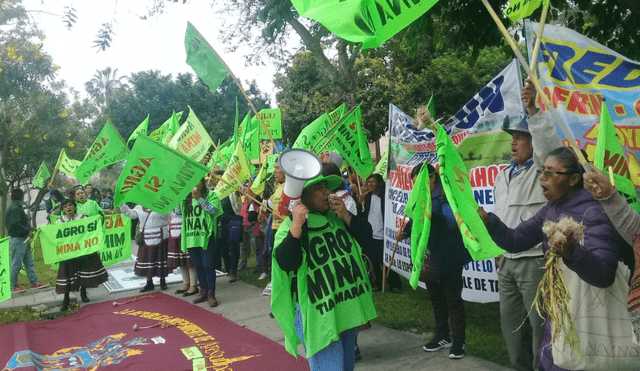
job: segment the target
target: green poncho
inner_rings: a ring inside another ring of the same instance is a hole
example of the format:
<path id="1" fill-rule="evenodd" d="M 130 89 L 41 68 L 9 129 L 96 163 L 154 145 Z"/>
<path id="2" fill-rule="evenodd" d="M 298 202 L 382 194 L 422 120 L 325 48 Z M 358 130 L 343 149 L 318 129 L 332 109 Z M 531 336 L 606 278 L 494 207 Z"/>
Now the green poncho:
<path id="1" fill-rule="evenodd" d="M 76 202 L 77 205 L 76 210 L 79 213 L 84 215 L 88 217 L 99 215 L 106 215 L 102 209 L 96 201 L 89 199 L 87 199 L 84 203 Z"/>
<path id="2" fill-rule="evenodd" d="M 182 225 L 181 246 L 183 251 L 187 251 L 188 248 L 200 247 L 207 250 L 209 238 L 211 237 L 215 238 L 217 230 L 217 219 L 223 212 L 220 201 L 215 192 L 209 192 L 205 198 L 212 205 L 216 208 L 215 216 L 209 213 L 201 207 L 197 200 L 192 199 L 192 210 L 188 214 L 182 207 L 183 217 Z"/>
<path id="3" fill-rule="evenodd" d="M 275 251 L 287 235 L 292 223 L 291 218 L 285 218 L 275 236 L 274 258 L 272 266 L 272 284 L 271 309 L 285 335 L 285 346 L 287 351 L 296 356 L 299 341 L 296 335 L 294 323 L 296 303 L 291 288 L 292 279 L 297 275 L 297 290 L 302 316 L 307 357 L 311 356 L 339 338 L 340 333 L 368 322 L 377 316 L 372 297 L 371 286 L 361 254 L 361 248 L 353 236 L 347 231 L 343 221 L 330 211 L 325 215 L 309 213 L 307 221 L 308 229 L 308 238 L 302 238 L 303 261 L 297 272 L 288 274 L 281 269 L 275 259 Z"/>

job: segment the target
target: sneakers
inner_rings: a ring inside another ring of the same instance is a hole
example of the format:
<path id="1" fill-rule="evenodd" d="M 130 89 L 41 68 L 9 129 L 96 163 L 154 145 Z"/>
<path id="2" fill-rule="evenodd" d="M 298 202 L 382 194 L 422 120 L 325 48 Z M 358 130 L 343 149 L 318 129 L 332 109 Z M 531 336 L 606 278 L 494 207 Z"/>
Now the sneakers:
<path id="1" fill-rule="evenodd" d="M 459 359 L 464 357 L 466 345 L 464 340 L 455 340 L 454 338 L 452 345 L 449 356 L 449 358 L 454 359 Z"/>
<path id="2" fill-rule="evenodd" d="M 261 273 L 261 274 L 258 279 L 259 280 L 263 280 L 269 277 L 270 276 L 266 273 Z"/>
<path id="3" fill-rule="evenodd" d="M 442 348 L 448 348 L 453 346 L 449 337 L 436 336 L 433 340 L 423 346 L 423 350 L 425 351 L 432 352 L 436 351 Z M 464 354 L 464 349 L 463 352 Z"/>
<path id="4" fill-rule="evenodd" d="M 31 285 L 31 288 L 34 289 L 41 289 L 49 287 L 49 284 L 41 282 L 37 282 L 36 284 Z"/>
<path id="5" fill-rule="evenodd" d="M 12 289 L 12 293 L 22 293 L 26 292 L 26 289 L 19 285 L 17 285 Z"/>

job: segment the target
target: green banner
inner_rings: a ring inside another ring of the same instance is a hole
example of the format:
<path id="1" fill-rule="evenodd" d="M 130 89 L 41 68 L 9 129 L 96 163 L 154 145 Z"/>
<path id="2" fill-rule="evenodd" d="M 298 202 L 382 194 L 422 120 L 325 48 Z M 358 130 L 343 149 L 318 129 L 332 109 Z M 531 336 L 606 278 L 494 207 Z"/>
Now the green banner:
<path id="1" fill-rule="evenodd" d="M 440 168 L 440 175 L 444 191 L 454 214 L 465 245 L 473 259 L 477 261 L 493 258 L 505 252 L 494 243 L 478 213 L 478 204 L 475 199 L 472 192 L 468 173 L 465 165 L 453 142 L 441 125 L 438 125 L 436 145 Z"/>
<path id="2" fill-rule="evenodd" d="M 131 258 L 132 254 L 131 247 L 131 219 L 121 214 L 105 215 L 104 224 L 104 239 L 105 243 L 104 247 L 100 252 L 101 259 L 105 267 L 118 263 Z"/>
<path id="3" fill-rule="evenodd" d="M 388 173 L 388 146 L 380 159 L 377 164 L 375 168 L 373 173 L 381 175 L 385 181 L 386 181 Z"/>
<path id="4" fill-rule="evenodd" d="M 274 109 L 263 109 L 258 112 L 258 116 L 253 116 L 251 123 L 251 128 L 259 127 L 259 139 L 266 140 L 270 139 L 268 134 L 267 134 L 258 117 L 260 117 L 269 130 L 271 137 L 275 140 L 282 138 L 282 132 L 281 111 L 278 107 Z"/>
<path id="5" fill-rule="evenodd" d="M 594 159 L 594 166 L 608 174 L 608 166 L 613 169 L 615 184 L 616 188 L 634 210 L 640 213 L 640 206 L 631 175 L 624 151 L 617 135 L 616 130 L 609 113 L 605 100 L 603 100 L 601 106 L 601 115 Z"/>
<path id="6" fill-rule="evenodd" d="M 148 132 L 149 114 L 138 126 L 132 133 L 128 139 L 127 141 L 127 145 L 128 145 L 130 141 L 134 140 L 140 135 L 147 135 Z"/>
<path id="7" fill-rule="evenodd" d="M 0 238 L 0 302 L 7 300 L 11 298 L 10 266 L 10 253 L 9 238 Z"/>
<path id="8" fill-rule="evenodd" d="M 371 175 L 375 168 L 370 152 L 367 145 L 367 140 L 361 127 L 361 115 L 360 106 L 359 106 L 343 117 L 337 125 L 335 130 L 329 136 L 333 138 L 330 143 L 337 152 L 342 155 L 348 163 L 363 180 Z"/>
<path id="9" fill-rule="evenodd" d="M 431 193 L 428 168 L 425 162 L 422 167 L 409 197 L 404 211 L 406 215 L 412 218 L 413 222 L 411 234 L 411 257 L 412 267 L 410 279 L 410 284 L 415 291 L 419 282 L 419 278 L 424 262 L 424 258 L 426 254 L 431 228 L 431 212 L 432 208 Z"/>
<path id="10" fill-rule="evenodd" d="M 45 187 L 45 180 L 51 177 L 51 175 L 47 166 L 45 162 L 43 161 L 38 170 L 34 176 L 32 182 L 32 184 L 42 189 L 46 188 Z"/>
<path id="11" fill-rule="evenodd" d="M 221 200 L 228 196 L 236 190 L 242 188 L 244 182 L 252 175 L 242 147 L 240 142 L 238 143 L 234 152 L 229 162 L 229 166 L 225 171 L 221 178 L 227 182 L 219 181 L 215 189 L 215 192 L 220 200 Z M 242 183 L 238 184 L 238 179 Z M 235 186 L 235 188 L 230 186 L 229 184 Z"/>
<path id="12" fill-rule="evenodd" d="M 389 0 L 385 1 L 367 0 L 290 0 L 300 15 L 317 21 L 329 30 L 341 38 L 354 43 L 363 43 L 362 49 L 376 48 L 407 26 L 431 8 L 439 0 Z"/>
<path id="13" fill-rule="evenodd" d="M 67 156 L 64 147 L 60 152 L 56 166 L 57 170 L 61 172 L 72 177 L 75 177 L 75 172 L 78 167 L 81 163 L 80 161 L 71 159 Z"/>
<path id="14" fill-rule="evenodd" d="M 332 124 L 338 123 L 340 119 L 345 115 L 346 111 L 346 105 L 344 102 L 342 105 L 338 107 L 333 111 L 328 114 Z"/>
<path id="15" fill-rule="evenodd" d="M 197 161 L 202 160 L 209 151 L 213 144 L 213 142 L 206 130 L 192 109 L 190 110 L 188 118 L 171 140 L 168 145 L 170 147 Z"/>
<path id="16" fill-rule="evenodd" d="M 215 51 L 190 22 L 188 22 L 185 37 L 185 48 L 187 56 L 186 63 L 190 65 L 196 73 L 209 88 L 211 92 L 216 91 L 228 73 L 224 64 Z"/>
<path id="17" fill-rule="evenodd" d="M 100 170 L 114 163 L 124 161 L 129 152 L 129 149 L 113 124 L 108 119 L 102 129 L 87 152 L 82 162 L 76 170 L 75 177 L 83 184 L 94 174 Z"/>
<path id="18" fill-rule="evenodd" d="M 168 213 L 177 205 L 182 202 L 198 181 L 202 179 L 209 169 L 205 166 L 186 156 L 158 142 L 152 140 L 142 134 L 137 140 L 131 152 L 127 158 L 125 167 L 117 181 L 114 206 L 118 206 L 125 202 L 133 202 L 162 214 Z"/>
<path id="19" fill-rule="evenodd" d="M 44 262 L 47 264 L 63 261 L 97 252 L 104 248 L 104 232 L 102 220 L 100 216 L 95 216 L 39 227 L 39 237 L 41 241 Z"/>
<path id="20" fill-rule="evenodd" d="M 508 5 L 504 12 L 504 13 L 512 22 L 516 22 L 521 19 L 530 16 L 543 2 L 546 3 L 550 0 L 510 0 Z"/>

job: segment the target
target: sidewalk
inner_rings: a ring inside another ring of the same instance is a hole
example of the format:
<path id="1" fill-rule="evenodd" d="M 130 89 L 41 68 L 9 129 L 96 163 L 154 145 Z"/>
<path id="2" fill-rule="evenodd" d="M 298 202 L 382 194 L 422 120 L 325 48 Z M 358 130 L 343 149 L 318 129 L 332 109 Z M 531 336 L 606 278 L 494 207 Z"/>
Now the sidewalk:
<path id="1" fill-rule="evenodd" d="M 430 353 L 421 350 L 425 340 L 421 335 L 390 329 L 374 323 L 371 329 L 360 333 L 358 340 L 363 359 L 356 364 L 356 370 L 386 371 L 391 370 L 443 370 L 452 371 L 467 370 L 482 371 L 509 370 L 509 369 L 487 361 L 467 355 L 459 360 L 448 359 L 448 349 Z M 270 308 L 270 297 L 261 295 L 263 289 L 241 282 L 229 283 L 227 277 L 218 277 L 216 295 L 220 305 L 212 309 L 205 302 L 198 306 L 220 314 L 236 323 L 284 345 L 284 336 L 276 321 L 269 316 Z M 54 287 L 41 290 L 30 290 L 0 304 L 0 311 L 45 303 L 51 306 L 59 306 L 64 295 L 56 295 Z M 91 303 L 85 304 L 79 300 L 79 293 L 71 293 L 78 295 L 77 302 L 81 305 L 107 301 L 113 301 L 126 297 L 138 295 L 138 291 L 128 291 L 111 294 L 101 284 L 98 288 L 88 289 L 88 293 Z M 180 284 L 170 284 L 169 289 L 163 292 L 183 299 L 182 295 L 175 295 L 174 291 L 182 286 Z M 304 352 L 300 345 L 299 354 L 303 356 Z"/>

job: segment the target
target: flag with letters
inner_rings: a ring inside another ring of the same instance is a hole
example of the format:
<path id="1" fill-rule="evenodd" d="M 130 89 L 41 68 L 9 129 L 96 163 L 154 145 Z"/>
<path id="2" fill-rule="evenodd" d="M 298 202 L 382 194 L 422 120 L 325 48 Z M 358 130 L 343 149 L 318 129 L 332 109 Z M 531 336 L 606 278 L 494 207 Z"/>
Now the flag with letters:
<path id="1" fill-rule="evenodd" d="M 67 156 L 64 148 L 60 151 L 56 166 L 57 170 L 71 177 L 75 177 L 75 172 L 78 167 L 81 163 L 81 161 L 71 159 Z"/>
<path id="2" fill-rule="evenodd" d="M 508 5 L 504 12 L 504 13 L 512 22 L 516 22 L 520 19 L 528 17 L 538 8 L 544 3 L 548 3 L 550 0 L 510 0 Z"/>
<path id="3" fill-rule="evenodd" d="M 229 161 L 229 166 L 225 171 L 221 178 L 226 182 L 219 181 L 215 189 L 216 193 L 220 199 L 223 199 L 235 191 L 241 189 L 245 181 L 252 175 L 241 143 L 237 143 L 235 150 Z M 230 183 L 233 187 L 229 185 Z"/>
<path id="4" fill-rule="evenodd" d="M 197 161 L 199 161 L 203 159 L 213 145 L 213 142 L 206 130 L 192 109 L 190 109 L 189 115 L 184 123 L 173 137 L 169 143 L 168 146 L 176 150 Z"/>
<path id="5" fill-rule="evenodd" d="M 133 148 L 127 157 L 126 164 L 117 181 L 114 206 L 118 206 L 126 202 L 133 202 L 162 214 L 168 213 L 177 205 L 182 202 L 195 185 L 202 179 L 209 169 L 195 160 L 144 135 L 140 135 Z"/>
<path id="6" fill-rule="evenodd" d="M 127 155 L 130 151 L 123 139 L 113 124 L 107 120 L 105 124 L 87 152 L 82 162 L 75 171 L 75 176 L 81 183 L 85 183 L 91 176 L 100 170 L 114 163 L 124 161 Z"/>
<path id="7" fill-rule="evenodd" d="M 339 37 L 354 43 L 362 43 L 363 49 L 376 48 L 399 32 L 430 9 L 438 0 L 387 1 L 365 0 L 291 0 L 292 4 L 300 15 L 317 21 Z"/>

